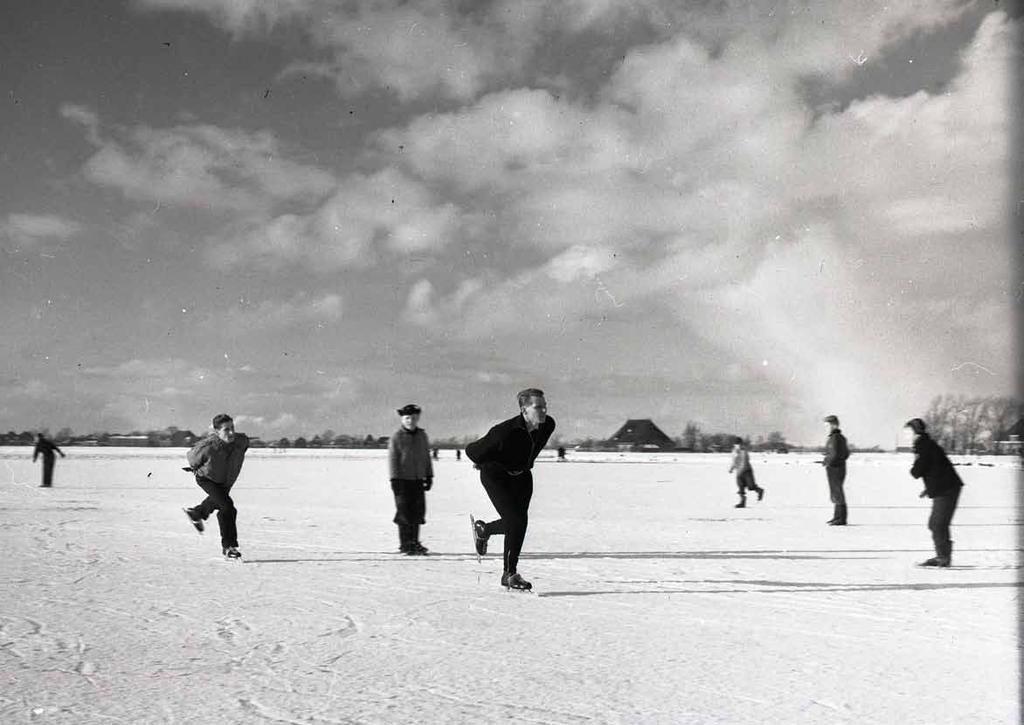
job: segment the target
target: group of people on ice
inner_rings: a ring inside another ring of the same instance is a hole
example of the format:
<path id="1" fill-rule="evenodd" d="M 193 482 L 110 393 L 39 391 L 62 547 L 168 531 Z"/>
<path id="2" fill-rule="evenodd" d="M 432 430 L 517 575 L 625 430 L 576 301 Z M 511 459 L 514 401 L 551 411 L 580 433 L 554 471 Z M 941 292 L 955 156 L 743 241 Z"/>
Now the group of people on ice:
<path id="1" fill-rule="evenodd" d="M 501 584 L 511 589 L 528 590 L 533 586 L 518 572 L 518 563 L 528 527 L 528 513 L 533 491 L 532 467 L 555 429 L 555 420 L 548 415 L 545 394 L 537 388 L 528 388 L 517 394 L 518 414 L 493 426 L 483 437 L 466 446 L 466 454 L 479 471 L 481 483 L 499 518 L 489 522 L 472 519 L 474 546 L 478 556 L 486 555 L 490 536 L 504 536 Z M 235 507 L 230 492 L 240 472 L 250 439 L 234 430 L 233 418 L 222 413 L 213 419 L 213 432 L 199 441 L 187 454 L 190 471 L 206 496 L 198 505 L 183 510 L 194 528 L 201 533 L 209 516 L 216 510 L 224 556 L 233 560 L 241 557 L 238 547 Z M 399 551 L 412 557 L 429 553 L 419 538 L 419 529 L 425 522 L 425 493 L 433 487 L 433 458 L 428 436 L 419 425 L 421 407 L 410 403 L 397 410 L 401 425 L 389 439 L 388 454 L 390 483 L 395 503 L 394 522 L 398 529 Z M 921 564 L 925 566 L 950 567 L 951 560 L 950 525 L 963 484 L 942 448 L 929 435 L 924 421 L 916 417 L 905 424 L 913 431 L 915 459 L 910 474 L 925 481 L 921 495 L 933 499 L 928 526 L 932 533 L 936 555 Z M 849 450 L 835 415 L 824 418 L 830 427 L 823 460 L 834 510 L 829 526 L 847 525 L 847 507 L 843 487 Z M 736 507 L 745 507 L 747 491 L 754 492 L 760 502 L 766 491 L 756 483 L 750 457 L 742 439 L 735 438 L 730 472 L 735 472 L 740 501 Z"/>
<path id="2" fill-rule="evenodd" d="M 942 447 L 928 434 L 926 422 L 919 418 L 913 418 L 904 425 L 911 430 L 914 437 L 913 449 L 915 457 L 910 473 L 913 478 L 923 480 L 924 488 L 918 496 L 932 498 L 932 508 L 928 523 L 932 536 L 936 555 L 920 564 L 929 567 L 947 567 L 951 566 L 952 544 L 950 533 L 951 521 L 957 506 L 963 483 Z M 832 526 L 847 526 L 848 510 L 844 490 L 846 463 L 850 453 L 846 439 L 841 431 L 838 416 L 828 415 L 823 420 L 830 426 L 822 464 L 825 468 L 831 500 L 834 506 L 833 516 L 826 524 Z M 740 501 L 735 506 L 743 509 L 746 505 L 746 490 L 753 491 L 761 501 L 766 491 L 756 483 L 748 452 L 742 439 L 737 436 L 734 440 L 732 463 L 729 472 L 735 472 Z"/>

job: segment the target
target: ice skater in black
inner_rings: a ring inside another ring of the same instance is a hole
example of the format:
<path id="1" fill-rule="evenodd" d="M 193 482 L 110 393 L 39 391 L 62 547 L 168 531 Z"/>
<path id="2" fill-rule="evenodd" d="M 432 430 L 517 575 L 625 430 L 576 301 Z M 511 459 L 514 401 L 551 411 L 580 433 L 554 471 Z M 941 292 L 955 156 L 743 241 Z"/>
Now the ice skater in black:
<path id="1" fill-rule="evenodd" d="M 486 553 L 488 538 L 493 535 L 504 535 L 503 570 L 500 584 L 510 588 L 528 590 L 533 586 L 517 572 L 518 561 L 528 527 L 528 511 L 533 490 L 532 467 L 538 455 L 546 444 L 555 428 L 555 420 L 547 415 L 547 407 L 543 391 L 531 387 L 518 394 L 519 414 L 492 427 L 484 437 L 466 446 L 466 454 L 479 468 L 481 482 L 500 518 L 488 523 L 477 521 L 474 526 L 477 552 L 480 556 Z"/>
<path id="2" fill-rule="evenodd" d="M 65 455 L 57 445 L 47 438 L 42 433 L 38 433 L 36 443 L 33 455 L 33 464 L 41 453 L 43 457 L 42 472 L 42 480 L 41 487 L 52 487 L 53 477 L 53 471 L 55 463 L 55 451 L 64 459 Z"/>
<path id="3" fill-rule="evenodd" d="M 189 467 L 185 469 L 194 473 L 198 484 L 208 496 L 196 507 L 183 509 L 193 525 L 201 534 L 205 527 L 204 522 L 216 509 L 224 557 L 237 560 L 242 557 L 238 549 L 237 526 L 237 510 L 229 493 L 240 472 L 249 443 L 246 434 L 235 432 L 233 419 L 228 414 L 218 414 L 212 421 L 214 431 L 196 443 L 187 455 Z"/>
<path id="4" fill-rule="evenodd" d="M 932 508 L 928 523 L 932 535 L 936 556 L 921 563 L 921 566 L 949 567 L 951 563 L 952 542 L 950 536 L 950 524 L 958 503 L 963 483 L 941 446 L 933 440 L 927 432 L 925 422 L 919 418 L 913 418 L 905 424 L 915 433 L 913 447 L 915 459 L 910 472 L 913 478 L 922 478 L 925 487 L 920 494 L 922 498 L 926 496 L 932 498 Z"/>
<path id="5" fill-rule="evenodd" d="M 389 438 L 389 471 L 391 487 L 395 500 L 396 511 L 393 521 L 398 527 L 400 547 L 399 552 L 408 555 L 427 555 L 428 551 L 419 540 L 419 527 L 425 523 L 425 492 L 432 488 L 433 476 L 429 439 L 425 431 L 417 426 L 422 409 L 413 403 L 396 410 L 401 420 L 401 427 Z"/>

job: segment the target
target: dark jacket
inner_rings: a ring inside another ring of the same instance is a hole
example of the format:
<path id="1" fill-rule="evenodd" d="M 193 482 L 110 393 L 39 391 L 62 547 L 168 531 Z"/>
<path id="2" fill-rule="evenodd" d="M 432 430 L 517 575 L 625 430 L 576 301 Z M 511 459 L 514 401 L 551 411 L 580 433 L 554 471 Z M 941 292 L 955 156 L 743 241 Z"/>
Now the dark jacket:
<path id="1" fill-rule="evenodd" d="M 925 486 L 925 490 L 929 498 L 947 495 L 962 487 L 963 483 L 943 449 L 927 433 L 923 433 L 918 436 L 913 445 L 915 459 L 910 472 L 914 478 L 922 478 Z"/>
<path id="2" fill-rule="evenodd" d="M 229 488 L 234 484 L 240 472 L 246 451 L 249 446 L 249 440 L 245 434 L 236 433 L 232 443 L 226 443 L 214 432 L 199 440 L 187 453 L 187 459 L 196 476 L 205 478 L 220 484 L 224 484 Z"/>
<path id="3" fill-rule="evenodd" d="M 433 478 L 429 439 L 425 431 L 420 428 L 410 431 L 402 427 L 389 438 L 389 479 L 421 480 Z"/>
<path id="4" fill-rule="evenodd" d="M 527 428 L 525 420 L 521 413 L 492 427 L 484 437 L 467 445 L 465 450 L 468 457 L 482 469 L 486 467 L 497 467 L 508 473 L 516 474 L 531 469 L 535 460 L 548 441 L 555 428 L 555 420 L 549 416 L 541 426 L 531 433 Z"/>
<path id="5" fill-rule="evenodd" d="M 849 449 L 845 438 L 839 429 L 835 429 L 830 432 L 826 443 L 823 464 L 827 468 L 845 468 L 846 460 L 849 456 Z"/>
<path id="6" fill-rule="evenodd" d="M 37 440 L 33 455 L 33 463 L 37 460 L 38 455 L 42 454 L 45 460 L 52 460 L 55 452 L 59 453 L 63 458 L 63 453 L 57 445 L 51 441 L 45 438 L 42 438 Z"/>

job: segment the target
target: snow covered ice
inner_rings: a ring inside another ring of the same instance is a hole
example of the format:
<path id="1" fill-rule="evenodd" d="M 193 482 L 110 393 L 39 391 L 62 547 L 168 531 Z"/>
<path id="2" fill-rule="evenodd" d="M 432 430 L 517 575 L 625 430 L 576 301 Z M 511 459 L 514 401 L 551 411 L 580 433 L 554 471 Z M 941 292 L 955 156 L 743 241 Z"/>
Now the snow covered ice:
<path id="1" fill-rule="evenodd" d="M 384 451 L 251 451 L 235 490 L 243 563 L 222 560 L 215 518 L 199 537 L 180 511 L 203 496 L 181 467 L 183 449 L 68 449 L 56 469 L 54 490 L 41 490 L 29 448 L 0 448 L 2 592 L 0 603 L 0 723 L 901 723 L 1018 723 L 1019 471 L 1010 459 L 958 459 L 966 486 L 953 525 L 954 567 L 937 571 L 914 566 L 932 554 L 927 522 L 929 504 L 908 474 L 909 454 L 854 455 L 849 466 L 850 527 L 825 527 L 832 513 L 824 474 L 814 455 L 751 455 L 766 500 L 739 511 L 727 455 L 581 454 L 557 464 L 547 451 L 537 463 L 530 527 L 520 567 L 536 594 L 509 593 L 499 586 L 501 538 L 491 539 L 489 556 L 477 564 L 466 514 L 495 517 L 470 462 L 443 451 L 421 535 L 432 557 L 399 556 Z"/>

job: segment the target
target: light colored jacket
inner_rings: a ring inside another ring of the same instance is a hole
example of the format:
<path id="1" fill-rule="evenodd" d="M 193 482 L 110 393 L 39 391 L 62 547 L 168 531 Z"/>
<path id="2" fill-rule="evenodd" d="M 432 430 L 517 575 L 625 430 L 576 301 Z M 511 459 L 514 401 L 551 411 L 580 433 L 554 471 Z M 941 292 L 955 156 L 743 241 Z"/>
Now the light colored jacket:
<path id="1" fill-rule="evenodd" d="M 420 480 L 432 478 L 433 474 L 429 440 L 425 431 L 419 427 L 410 432 L 403 427 L 393 433 L 389 440 L 389 479 Z"/>
<path id="2" fill-rule="evenodd" d="M 749 455 L 748 451 L 741 447 L 733 450 L 732 464 L 730 467 L 729 472 L 735 471 L 738 473 L 742 473 L 746 470 L 751 469 L 751 465 L 749 459 Z"/>

